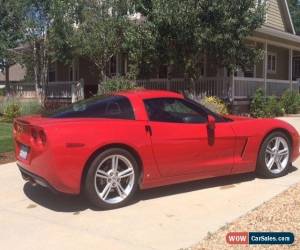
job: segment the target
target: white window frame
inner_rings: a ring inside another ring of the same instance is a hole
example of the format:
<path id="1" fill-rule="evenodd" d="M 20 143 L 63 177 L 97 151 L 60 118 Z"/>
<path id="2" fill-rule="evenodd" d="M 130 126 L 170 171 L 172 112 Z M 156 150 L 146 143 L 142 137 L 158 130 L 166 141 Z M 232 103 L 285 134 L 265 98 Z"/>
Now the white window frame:
<path id="1" fill-rule="evenodd" d="M 272 52 L 268 52 L 267 57 L 267 72 L 271 74 L 276 74 L 277 72 L 277 53 Z M 269 68 L 270 64 L 269 66 L 269 56 L 273 57 L 271 59 L 271 68 Z M 275 62 L 275 64 L 274 62 L 275 68 L 273 68 L 273 67 L 273 58 Z"/>

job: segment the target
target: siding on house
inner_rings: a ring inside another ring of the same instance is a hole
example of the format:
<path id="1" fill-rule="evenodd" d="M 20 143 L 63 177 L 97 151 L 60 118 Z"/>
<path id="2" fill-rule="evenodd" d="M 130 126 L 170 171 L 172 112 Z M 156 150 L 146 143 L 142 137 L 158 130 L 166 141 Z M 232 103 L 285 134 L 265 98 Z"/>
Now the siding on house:
<path id="1" fill-rule="evenodd" d="M 266 21 L 265 25 L 278 30 L 283 31 L 287 31 L 286 27 L 284 23 L 284 19 L 282 15 L 282 11 L 280 1 L 283 1 L 281 0 L 269 0 L 267 6 L 267 14 Z"/>
<path id="2" fill-rule="evenodd" d="M 26 68 L 19 64 L 13 64 L 9 69 L 9 80 L 12 82 L 17 82 L 24 81 L 26 74 Z M 1 72 L 0 73 L 0 82 L 5 82 L 6 78 L 5 75 L 5 71 Z"/>

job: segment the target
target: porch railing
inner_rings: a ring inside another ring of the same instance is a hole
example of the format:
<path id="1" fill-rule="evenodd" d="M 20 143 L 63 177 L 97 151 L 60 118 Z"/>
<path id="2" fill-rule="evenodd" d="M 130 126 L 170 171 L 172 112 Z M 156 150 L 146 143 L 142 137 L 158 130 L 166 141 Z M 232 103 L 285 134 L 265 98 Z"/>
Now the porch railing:
<path id="1" fill-rule="evenodd" d="M 85 81 L 82 80 L 78 81 L 73 81 L 65 82 L 67 81 L 57 82 L 50 82 L 46 85 L 45 89 L 45 93 L 48 99 L 64 99 L 69 100 L 72 102 L 76 102 L 76 101 L 84 99 L 84 82 Z M 15 96 L 17 97 L 28 98 L 32 98 L 36 97 L 36 93 L 35 84 L 33 83 L 11 83 L 10 86 L 10 93 Z"/>
<path id="2" fill-rule="evenodd" d="M 190 91 L 198 95 L 213 95 L 218 96 L 224 98 L 228 97 L 230 83 L 229 78 L 211 77 L 202 78 L 194 82 L 192 81 L 188 81 L 184 79 L 170 79 L 172 80 L 164 79 L 157 79 L 137 80 L 137 85 L 143 87 L 147 89 L 153 89 L 168 90 L 182 93 L 186 91 Z"/>
<path id="3" fill-rule="evenodd" d="M 10 94 L 16 97 L 23 98 L 35 98 L 36 96 L 36 92 L 35 85 L 32 83 L 28 83 L 24 82 L 22 83 L 16 82 L 14 82 L 9 84 L 10 92 Z"/>
<path id="4" fill-rule="evenodd" d="M 249 98 L 253 97 L 255 92 L 258 88 L 265 89 L 265 83 L 263 78 L 251 78 L 239 77 L 235 77 L 234 84 L 234 97 L 238 99 L 245 98 Z M 279 96 L 283 94 L 286 90 L 291 89 L 291 86 L 290 81 L 286 80 L 267 79 L 266 90 L 266 95 L 269 96 Z M 292 81 L 292 87 L 293 91 L 295 91 L 299 92 L 299 87 L 300 85 L 298 81 Z"/>
<path id="5" fill-rule="evenodd" d="M 85 81 L 81 80 L 79 81 L 59 82 L 49 82 L 47 85 L 46 90 L 46 94 L 48 99 L 70 99 L 72 103 L 77 101 L 80 100 L 84 99 L 84 82 Z"/>
<path id="6" fill-rule="evenodd" d="M 174 79 L 170 80 L 166 79 L 159 79 L 137 80 L 138 85 L 147 89 L 156 89 L 169 90 L 179 92 L 183 92 L 188 91 L 192 92 L 197 95 L 204 96 L 217 96 L 223 99 L 248 99 L 254 96 L 255 92 L 259 88 L 265 89 L 265 83 L 263 78 L 255 78 L 235 77 L 233 86 L 229 77 L 205 77 L 201 78 L 195 82 L 189 81 L 182 79 Z M 282 95 L 286 90 L 291 89 L 290 81 L 286 80 L 282 80 L 268 79 L 266 87 L 266 94 L 269 96 L 273 95 L 278 96 Z M 293 91 L 299 92 L 300 88 L 300 81 L 292 81 L 292 87 Z"/>

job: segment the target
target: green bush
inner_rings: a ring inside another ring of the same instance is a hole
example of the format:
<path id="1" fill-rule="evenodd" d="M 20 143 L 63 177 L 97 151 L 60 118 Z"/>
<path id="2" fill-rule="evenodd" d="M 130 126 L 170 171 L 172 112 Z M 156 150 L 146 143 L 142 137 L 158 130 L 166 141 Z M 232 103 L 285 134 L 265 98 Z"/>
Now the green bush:
<path id="1" fill-rule="evenodd" d="M 123 77 L 117 77 L 119 78 L 115 78 L 109 79 L 102 83 L 99 89 L 100 89 L 100 93 L 99 94 L 109 93 L 116 92 L 124 90 L 128 90 L 137 88 L 137 86 L 135 83 L 135 82 L 129 80 Z"/>
<path id="2" fill-rule="evenodd" d="M 284 110 L 281 105 L 281 104 L 275 96 L 268 97 L 266 98 L 262 89 L 257 89 L 253 98 L 250 105 L 250 112 L 251 116 L 258 118 L 282 116 L 284 114 Z"/>
<path id="3" fill-rule="evenodd" d="M 284 108 L 282 107 L 280 102 L 279 102 L 277 97 L 273 96 L 267 98 L 266 103 L 264 109 L 265 117 L 276 117 L 283 116 L 284 114 Z"/>
<path id="4" fill-rule="evenodd" d="M 266 104 L 266 100 L 263 89 L 258 88 L 260 89 L 257 89 L 253 98 L 250 105 L 250 112 L 251 116 L 258 118 L 259 117 L 264 117 L 266 116 L 265 111 Z"/>
<path id="5" fill-rule="evenodd" d="M 281 106 L 283 107 L 286 114 L 293 114 L 298 113 L 299 105 L 300 104 L 299 99 L 299 94 L 293 91 L 288 90 L 282 95 L 281 100 Z"/>
<path id="6" fill-rule="evenodd" d="M 0 88 L 0 96 L 5 96 L 5 88 Z"/>
<path id="7" fill-rule="evenodd" d="M 27 115 L 37 114 L 41 113 L 41 107 L 40 103 L 36 100 L 21 99 L 17 100 L 14 98 L 5 98 L 2 100 L 0 100 L 0 114 L 2 114 L 4 119 L 7 121 L 12 121 L 13 118 L 11 119 L 9 114 L 13 111 L 16 106 L 18 107 L 19 113 L 20 116 Z"/>
<path id="8" fill-rule="evenodd" d="M 7 105 L 4 110 L 3 115 L 3 121 L 8 122 L 12 122 L 14 118 L 15 118 L 21 115 L 21 108 L 19 104 L 17 103 L 12 103 L 8 105 Z"/>
<path id="9" fill-rule="evenodd" d="M 27 100 L 29 101 L 24 101 L 20 103 L 19 103 L 21 107 L 21 115 L 30 115 L 37 114 L 41 113 L 42 109 L 41 104 L 36 100 Z"/>

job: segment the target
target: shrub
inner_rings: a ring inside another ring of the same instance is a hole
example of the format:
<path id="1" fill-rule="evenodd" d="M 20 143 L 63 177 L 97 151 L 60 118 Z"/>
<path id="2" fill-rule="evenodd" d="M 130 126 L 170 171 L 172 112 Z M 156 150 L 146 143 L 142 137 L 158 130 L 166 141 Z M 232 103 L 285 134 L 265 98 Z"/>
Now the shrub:
<path id="1" fill-rule="evenodd" d="M 229 113 L 226 103 L 219 98 L 215 96 L 211 96 L 207 97 L 207 96 L 204 97 L 200 95 L 196 95 L 191 93 L 185 93 L 186 96 L 191 99 L 201 104 L 207 108 L 217 113 L 224 115 Z"/>
<path id="2" fill-rule="evenodd" d="M 5 88 L 0 88 L 0 96 L 5 96 Z"/>
<path id="3" fill-rule="evenodd" d="M 41 109 L 41 104 L 36 100 L 29 100 L 27 101 L 22 101 L 24 102 L 20 103 L 21 109 L 21 115 L 30 115 L 37 114 L 41 113 L 42 107 Z"/>
<path id="4" fill-rule="evenodd" d="M 250 105 L 250 112 L 251 116 L 258 118 L 261 117 L 273 117 L 280 116 L 284 115 L 284 111 L 285 111 L 277 97 L 273 96 L 268 97 L 266 98 L 262 89 L 257 89 L 253 98 Z"/>
<path id="5" fill-rule="evenodd" d="M 123 90 L 128 90 L 137 88 L 137 86 L 135 83 L 135 82 L 129 80 L 123 77 L 117 77 L 119 78 L 115 78 L 109 79 L 102 83 L 99 89 L 100 89 L 100 93 L 98 94 L 117 92 Z"/>
<path id="6" fill-rule="evenodd" d="M 281 106 L 283 107 L 286 114 L 293 114 L 298 113 L 299 105 L 300 104 L 299 99 L 299 94 L 293 91 L 288 90 L 282 95 L 281 100 Z"/>
<path id="7" fill-rule="evenodd" d="M 281 105 L 281 102 L 279 102 L 278 98 L 274 96 L 272 96 L 267 98 L 266 103 L 264 109 L 265 117 L 276 117 L 284 115 L 284 109 Z"/>
<path id="8" fill-rule="evenodd" d="M 4 110 L 3 115 L 3 121 L 8 122 L 12 122 L 14 118 L 15 118 L 21 115 L 21 108 L 19 104 L 17 103 L 12 103 L 8 105 L 7 105 Z"/>
<path id="9" fill-rule="evenodd" d="M 250 112 L 251 116 L 258 118 L 259 117 L 264 117 L 266 116 L 265 111 L 266 103 L 266 99 L 264 93 L 264 91 L 260 88 L 258 89 L 257 89 L 253 98 L 250 105 Z"/>
<path id="10" fill-rule="evenodd" d="M 210 96 L 208 97 L 204 97 L 201 101 L 200 103 L 209 109 L 217 113 L 224 115 L 228 114 L 228 108 L 224 101 L 223 101 L 219 98 L 215 96 Z"/>

